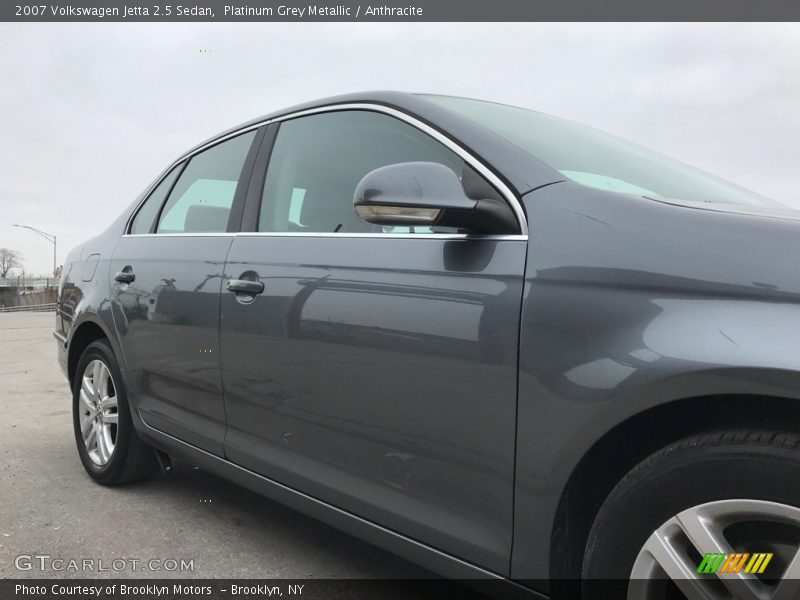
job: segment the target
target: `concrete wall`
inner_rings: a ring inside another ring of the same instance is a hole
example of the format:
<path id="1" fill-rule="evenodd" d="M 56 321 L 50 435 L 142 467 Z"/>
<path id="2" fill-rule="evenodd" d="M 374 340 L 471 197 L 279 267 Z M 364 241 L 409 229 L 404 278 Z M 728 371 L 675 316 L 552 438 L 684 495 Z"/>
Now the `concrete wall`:
<path id="1" fill-rule="evenodd" d="M 31 290 L 25 290 L 21 295 L 18 287 L 8 287 L 6 288 L 0 288 L 0 307 L 8 307 L 52 303 L 56 301 L 56 289 L 52 288 Z"/>

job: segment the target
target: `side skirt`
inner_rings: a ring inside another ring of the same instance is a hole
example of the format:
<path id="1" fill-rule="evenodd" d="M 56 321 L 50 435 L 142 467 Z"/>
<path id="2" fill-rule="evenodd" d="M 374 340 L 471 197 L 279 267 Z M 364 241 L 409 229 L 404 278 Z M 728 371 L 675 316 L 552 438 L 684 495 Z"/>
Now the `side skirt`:
<path id="1" fill-rule="evenodd" d="M 537 599 L 546 600 L 546 597 L 526 587 L 388 529 L 228 461 L 180 440 L 149 425 L 136 413 L 137 431 L 147 442 L 161 450 L 181 457 L 204 470 L 233 482 L 374 545 L 378 546 L 449 579 L 460 580 L 467 585 L 493 595 L 501 592 L 503 598 Z"/>

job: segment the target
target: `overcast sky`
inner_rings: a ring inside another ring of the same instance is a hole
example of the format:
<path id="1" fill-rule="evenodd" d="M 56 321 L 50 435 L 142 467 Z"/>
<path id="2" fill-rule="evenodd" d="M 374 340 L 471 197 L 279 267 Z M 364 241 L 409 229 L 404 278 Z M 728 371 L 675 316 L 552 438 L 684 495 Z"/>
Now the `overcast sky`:
<path id="1" fill-rule="evenodd" d="M 800 209 L 800 25 L 794 24 L 314 24 L 0 24 L 0 246 L 20 250 L 28 272 L 48 273 L 52 264 L 52 246 L 29 231 L 11 228 L 12 222 L 30 225 L 58 235 L 60 264 L 68 250 L 104 228 L 179 153 L 222 129 L 285 106 L 326 95 L 372 89 L 393 89 L 463 95 L 516 104 L 580 121 L 654 148 Z"/>

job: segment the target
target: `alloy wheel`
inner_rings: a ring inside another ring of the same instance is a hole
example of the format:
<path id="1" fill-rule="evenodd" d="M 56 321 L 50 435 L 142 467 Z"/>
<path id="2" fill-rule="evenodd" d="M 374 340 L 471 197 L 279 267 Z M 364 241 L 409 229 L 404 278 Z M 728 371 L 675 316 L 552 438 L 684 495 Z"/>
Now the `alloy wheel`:
<path id="1" fill-rule="evenodd" d="M 111 459 L 116 445 L 118 426 L 118 406 L 115 386 L 110 372 L 107 366 L 103 361 L 96 359 L 87 364 L 83 374 L 80 391 L 80 425 L 82 437 L 88 454 L 92 462 L 99 466 L 105 466 Z"/>
<path id="2" fill-rule="evenodd" d="M 792 600 L 800 596 L 800 509 L 784 504 L 758 500 L 724 500 L 707 503 L 687 509 L 665 522 L 648 538 L 637 557 L 630 576 L 628 600 L 668 600 L 685 597 L 690 600 Z"/>

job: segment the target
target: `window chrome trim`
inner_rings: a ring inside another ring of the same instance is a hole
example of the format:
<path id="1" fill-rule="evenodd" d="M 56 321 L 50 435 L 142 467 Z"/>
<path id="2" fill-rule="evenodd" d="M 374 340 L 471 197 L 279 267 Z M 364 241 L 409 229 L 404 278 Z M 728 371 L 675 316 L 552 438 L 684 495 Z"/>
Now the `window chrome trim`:
<path id="1" fill-rule="evenodd" d="M 323 106 L 297 111 L 255 123 L 224 135 L 182 155 L 170 164 L 163 174 L 143 195 L 143 199 L 136 207 L 127 220 L 123 236 L 146 235 L 181 235 L 179 234 L 129 234 L 131 222 L 151 193 L 172 170 L 181 162 L 189 159 L 211 147 L 237 136 L 270 124 L 316 114 L 354 110 L 361 110 L 385 114 L 396 118 L 425 133 L 455 153 L 495 187 L 505 199 L 514 213 L 520 227 L 521 235 L 528 236 L 528 224 L 521 202 L 508 186 L 481 161 L 460 145 L 441 132 L 413 116 L 400 110 L 379 104 L 367 102 L 358 102 Z M 397 237 L 399 234 L 377 234 L 376 235 Z"/>
<path id="2" fill-rule="evenodd" d="M 465 239 L 474 240 L 513 240 L 522 241 L 528 239 L 528 235 L 516 234 L 476 234 L 442 233 L 344 233 L 322 232 L 241 232 L 234 234 L 238 237 L 297 237 L 346 238 L 405 239 L 412 239 L 419 240 L 426 239 L 449 240 Z"/>
<path id="3" fill-rule="evenodd" d="M 279 238 L 292 237 L 302 237 L 339 239 L 356 238 L 395 239 L 408 239 L 421 240 L 425 239 L 444 240 L 456 240 L 461 239 L 465 240 L 516 241 L 528 241 L 528 235 L 520 234 L 488 234 L 446 233 L 352 233 L 316 232 L 209 232 L 207 233 L 181 233 L 141 234 L 126 234 L 122 237 L 132 238 L 153 237 L 167 238 L 172 237 L 275 237 Z"/>
<path id="4" fill-rule="evenodd" d="M 135 234 L 125 234 L 121 237 L 136 238 L 146 237 L 150 238 L 183 237 L 232 237 L 238 235 L 234 232 L 175 232 L 173 233 L 157 233 Z"/>

